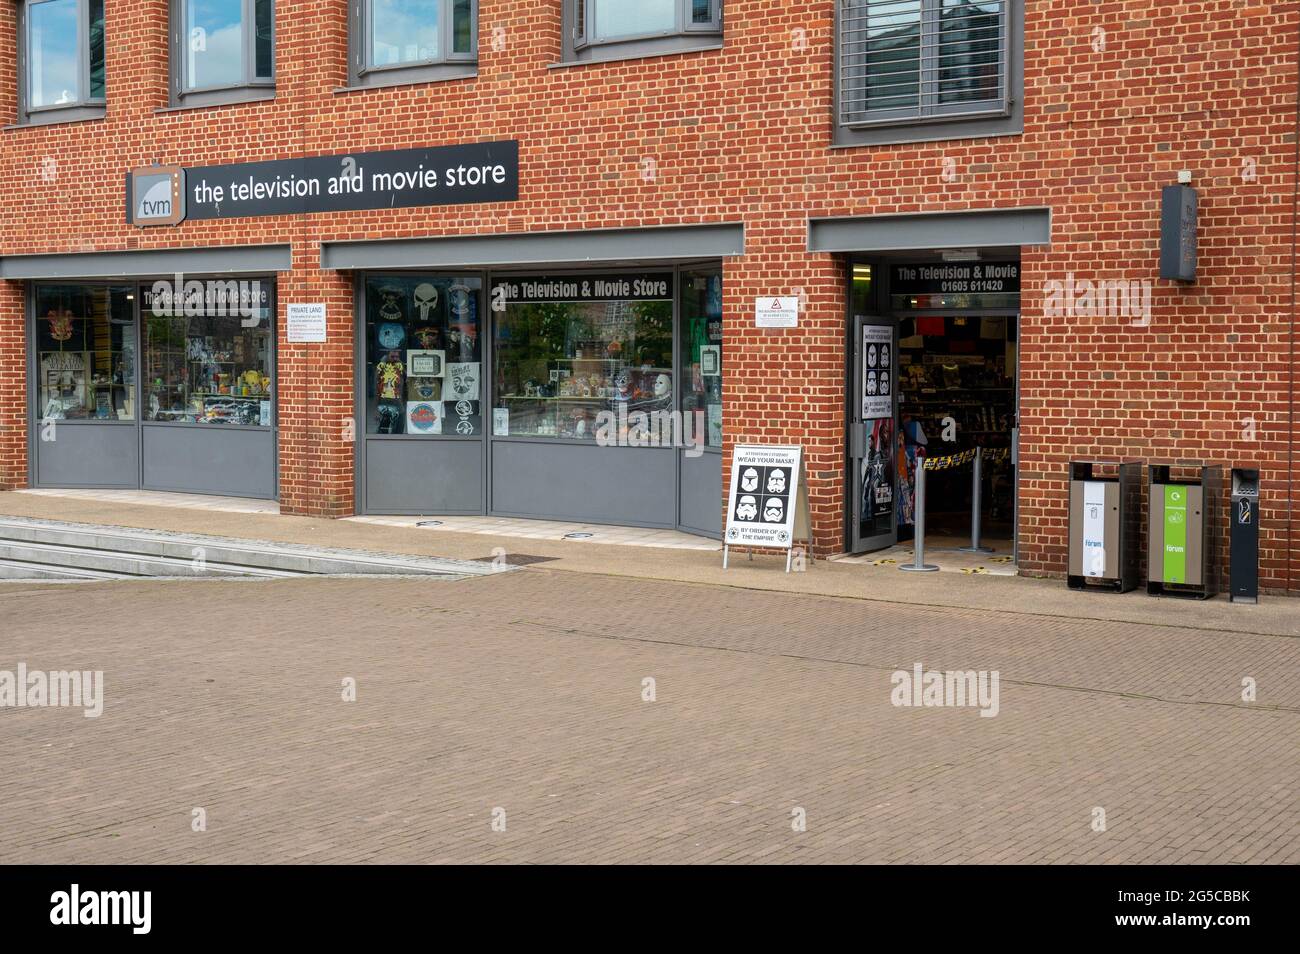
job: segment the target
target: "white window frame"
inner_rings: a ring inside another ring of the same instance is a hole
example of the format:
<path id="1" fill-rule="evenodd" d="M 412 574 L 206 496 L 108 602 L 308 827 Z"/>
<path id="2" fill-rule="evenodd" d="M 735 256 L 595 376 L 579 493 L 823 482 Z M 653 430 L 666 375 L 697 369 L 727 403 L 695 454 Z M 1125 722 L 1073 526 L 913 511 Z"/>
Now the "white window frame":
<path id="1" fill-rule="evenodd" d="M 33 107 L 30 103 L 30 91 L 31 77 L 29 71 L 31 59 L 30 26 L 30 9 L 53 0 L 19 0 L 17 12 L 17 47 L 18 119 L 21 124 L 31 124 L 100 118 L 105 114 L 106 96 L 90 97 L 90 0 L 77 0 L 78 97 L 68 102 Z M 105 62 L 105 80 L 108 66 Z"/>

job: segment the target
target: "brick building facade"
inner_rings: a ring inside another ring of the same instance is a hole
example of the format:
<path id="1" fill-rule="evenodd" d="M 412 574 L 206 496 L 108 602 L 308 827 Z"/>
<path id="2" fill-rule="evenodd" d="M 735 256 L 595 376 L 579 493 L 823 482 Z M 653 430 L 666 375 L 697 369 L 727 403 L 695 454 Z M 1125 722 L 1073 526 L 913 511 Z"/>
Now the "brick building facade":
<path id="1" fill-rule="evenodd" d="M 367 88 L 349 69 L 357 20 L 347 0 L 275 0 L 274 97 L 227 103 L 176 101 L 169 0 L 105 0 L 104 115 L 45 123 L 29 122 L 20 81 L 22 4 L 0 3 L 0 164 L 5 210 L 0 235 L 0 487 L 33 483 L 28 299 L 37 276 L 77 276 L 74 256 L 100 256 L 84 278 L 145 277 L 111 256 L 145 252 L 287 246 L 291 257 L 276 277 L 275 400 L 278 495 L 283 512 L 337 517 L 357 512 L 358 327 L 359 269 L 325 267 L 325 252 L 348 243 L 726 225 L 743 229 L 743 254 L 722 254 L 723 474 L 734 443 L 797 443 L 805 448 L 815 547 L 822 554 L 848 549 L 846 456 L 851 358 L 850 279 L 854 261 L 874 261 L 878 276 L 906 255 L 906 240 L 844 249 L 817 242 L 818 223 L 871 235 L 890 223 L 953 231 L 953 247 L 1009 246 L 967 233 L 1015 209 L 1049 225 L 1050 237 L 1019 242 L 1017 560 L 1024 573 L 1066 573 L 1067 462 L 1072 459 L 1208 460 L 1261 466 L 1262 583 L 1271 590 L 1300 590 L 1300 528 L 1295 527 L 1296 438 L 1295 259 L 1300 2 L 1028 0 L 1004 4 L 1019 42 L 1008 41 L 1010 128 L 988 128 L 964 121 L 848 128 L 836 78 L 853 76 L 851 55 L 837 58 L 837 36 L 866 3 L 724 0 L 720 29 L 676 45 L 581 59 L 563 0 L 482 0 L 477 5 L 477 68 Z M 520 144 L 517 201 L 187 220 L 173 227 L 138 228 L 124 214 L 127 172 L 153 165 L 188 167 L 511 140 Z M 1159 279 L 1160 192 L 1186 170 L 1199 194 L 1199 264 L 1194 284 Z M 1129 282 L 1150 296 L 1146 315 L 1059 305 L 1065 283 Z M 329 330 L 324 344 L 287 341 L 285 303 L 324 302 Z M 755 301 L 767 295 L 800 299 L 797 328 L 756 328 Z M 506 265 L 486 258 L 460 270 Z"/>

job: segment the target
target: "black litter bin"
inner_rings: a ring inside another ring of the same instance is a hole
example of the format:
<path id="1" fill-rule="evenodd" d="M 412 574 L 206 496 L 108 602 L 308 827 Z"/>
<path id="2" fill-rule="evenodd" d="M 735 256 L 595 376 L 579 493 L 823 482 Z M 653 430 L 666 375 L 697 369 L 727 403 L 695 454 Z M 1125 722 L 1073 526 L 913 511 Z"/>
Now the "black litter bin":
<path id="1" fill-rule="evenodd" d="M 1230 530 L 1231 535 L 1229 596 L 1233 602 L 1258 603 L 1260 485 L 1258 468 L 1233 468 L 1232 473 Z"/>

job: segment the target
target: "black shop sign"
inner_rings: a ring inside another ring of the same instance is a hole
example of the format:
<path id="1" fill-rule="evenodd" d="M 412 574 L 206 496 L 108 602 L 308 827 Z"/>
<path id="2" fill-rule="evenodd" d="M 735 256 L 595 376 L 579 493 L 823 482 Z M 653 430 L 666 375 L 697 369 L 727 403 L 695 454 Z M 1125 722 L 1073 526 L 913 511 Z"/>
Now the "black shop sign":
<path id="1" fill-rule="evenodd" d="M 357 153 L 187 168 L 149 166 L 126 174 L 127 222 L 138 225 L 173 225 L 184 219 L 207 219 L 517 201 L 519 186 L 519 152 L 517 140 L 414 149 Z"/>
<path id="2" fill-rule="evenodd" d="M 1020 293 L 1020 264 L 1013 262 L 973 262 L 908 265 L 895 265 L 891 274 L 891 295 L 951 295 Z"/>

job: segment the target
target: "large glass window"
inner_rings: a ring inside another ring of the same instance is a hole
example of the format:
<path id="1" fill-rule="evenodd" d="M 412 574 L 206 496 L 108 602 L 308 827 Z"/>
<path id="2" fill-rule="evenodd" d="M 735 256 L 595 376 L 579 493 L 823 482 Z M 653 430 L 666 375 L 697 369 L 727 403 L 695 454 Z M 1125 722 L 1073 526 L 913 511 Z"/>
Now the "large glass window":
<path id="1" fill-rule="evenodd" d="M 373 434 L 443 435 L 474 436 L 482 433 L 481 401 L 485 398 L 482 370 L 482 343 L 479 334 L 481 281 L 478 277 L 418 276 L 370 276 L 365 281 L 366 386 L 366 432 Z"/>
<path id="2" fill-rule="evenodd" d="M 839 15 L 839 75 L 841 122 L 848 125 L 885 121 L 1001 112 L 1007 108 L 1009 55 L 1008 24 L 1012 0 L 841 0 Z"/>
<path id="3" fill-rule="evenodd" d="M 706 446 L 720 448 L 722 444 L 723 409 L 722 370 L 723 348 L 722 313 L 722 277 L 720 267 L 681 272 L 681 306 L 680 310 L 682 370 L 681 409 L 684 418 L 689 415 L 692 420 L 692 435 L 703 435 Z"/>
<path id="4" fill-rule="evenodd" d="M 23 72 L 23 110 L 24 114 L 102 104 L 104 100 L 104 19 L 103 0 L 25 0 L 20 9 L 20 51 L 25 62 Z"/>
<path id="5" fill-rule="evenodd" d="M 495 328 L 495 379 L 492 431 L 497 436 L 520 436 L 595 440 L 601 423 L 608 422 L 620 429 L 628 426 L 629 414 L 673 410 L 673 274 L 651 273 L 534 276 L 494 279 L 491 297 Z"/>
<path id="6" fill-rule="evenodd" d="M 357 83 L 416 81 L 463 75 L 464 72 L 448 71 L 448 64 L 457 64 L 460 71 L 472 66 L 476 53 L 477 0 L 350 0 L 352 6 L 353 44 L 352 82 Z"/>
<path id="7" fill-rule="evenodd" d="M 35 291 L 35 330 L 38 415 L 44 420 L 134 421 L 135 417 L 135 339 L 133 288 L 78 285 L 39 285 Z"/>
<path id="8" fill-rule="evenodd" d="M 274 79 L 274 0 L 173 0 L 176 16 L 180 18 L 177 89 L 179 96 L 192 92 L 229 90 L 252 86 L 268 86 Z"/>
<path id="9" fill-rule="evenodd" d="M 721 28 L 721 0 L 571 0 L 573 35 L 577 46 L 675 35 L 697 31 L 718 32 Z"/>
<path id="10" fill-rule="evenodd" d="M 270 282 L 212 280 L 188 282 L 181 297 L 147 288 L 142 297 L 144 421 L 270 427 L 273 422 L 273 375 L 274 305 Z"/>

